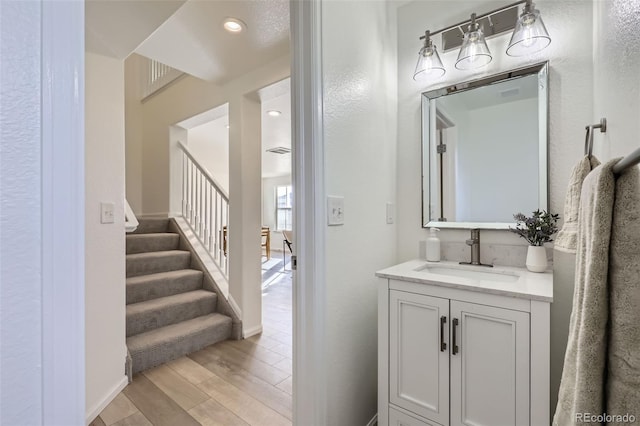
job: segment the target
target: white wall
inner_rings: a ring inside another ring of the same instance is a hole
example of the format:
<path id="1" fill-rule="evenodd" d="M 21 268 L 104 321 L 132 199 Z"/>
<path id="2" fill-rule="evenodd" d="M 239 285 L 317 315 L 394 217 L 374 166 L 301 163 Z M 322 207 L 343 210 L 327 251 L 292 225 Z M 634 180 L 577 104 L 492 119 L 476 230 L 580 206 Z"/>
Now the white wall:
<path id="1" fill-rule="evenodd" d="M 1 138 L 0 175 L 0 339 L 0 424 L 13 425 L 21 424 L 42 425 L 42 382 L 43 378 L 42 335 L 42 290 L 43 268 L 41 255 L 42 233 L 41 222 L 42 186 L 41 151 L 42 115 L 41 100 L 41 32 L 42 6 L 40 2 L 1 2 L 0 7 L 0 37 L 2 41 L 0 48 L 0 72 L 3 77 L 0 83 L 0 134 Z"/>
<path id="2" fill-rule="evenodd" d="M 89 420 L 126 384 L 124 366 L 126 354 L 125 337 L 125 243 L 124 220 L 125 173 L 124 120 L 124 66 L 123 61 L 87 52 L 86 57 L 85 143 L 86 193 L 85 197 L 86 219 L 85 229 L 86 277 L 85 301 L 86 311 L 86 407 Z M 100 202 L 114 203 L 115 207 L 115 224 L 100 224 Z"/>
<path id="3" fill-rule="evenodd" d="M 170 211 L 169 204 L 169 127 L 186 119 L 227 103 L 233 96 L 253 92 L 274 82 L 288 77 L 290 73 L 290 57 L 285 56 L 251 72 L 241 76 L 223 86 L 218 86 L 190 76 L 183 78 L 147 100 L 142 105 L 143 140 L 142 144 L 142 214 L 166 214 Z M 125 62 L 125 68 L 135 66 L 130 57 Z M 126 126 L 136 118 L 129 116 L 127 111 Z"/>
<path id="4" fill-rule="evenodd" d="M 230 177 L 229 242 L 229 286 L 230 294 L 242 311 L 243 335 L 247 337 L 262 332 L 262 299 L 260 266 L 261 254 L 261 127 L 262 116 L 260 105 L 253 93 L 249 95 L 235 95 L 229 100 L 230 134 L 229 156 L 230 160 Z"/>
<path id="5" fill-rule="evenodd" d="M 270 239 L 271 241 L 271 250 L 283 251 L 283 237 L 281 231 L 276 230 L 277 221 L 276 220 L 276 205 L 275 190 L 277 186 L 292 185 L 292 180 L 291 175 L 283 176 L 271 178 L 262 178 L 262 224 L 269 227 L 271 231 Z M 288 252 L 288 247 L 284 249 Z"/>
<path id="6" fill-rule="evenodd" d="M 640 67 L 640 35 L 636 26 L 640 12 L 640 0 L 635 0 L 593 1 L 594 19 L 593 23 L 594 105 L 593 123 L 598 123 L 601 117 L 606 117 L 608 122 L 606 135 L 596 131 L 594 139 L 594 152 L 601 160 L 626 155 L 640 146 L 640 82 L 638 78 Z"/>
<path id="7" fill-rule="evenodd" d="M 229 191 L 229 130 L 225 127 L 229 121 L 228 117 L 223 117 L 187 130 L 188 136 L 188 146 L 197 160 L 208 170 L 216 181 L 228 195 Z"/>
<path id="8" fill-rule="evenodd" d="M 333 1 L 322 4 L 323 84 L 326 191 L 328 195 L 344 196 L 345 210 L 345 225 L 326 228 L 326 351 L 325 355 L 327 376 L 327 425 L 366 425 L 377 411 L 377 284 L 374 272 L 396 262 L 395 236 L 396 226 L 386 224 L 386 202 L 395 202 L 396 180 L 396 42 L 395 11 L 384 2 Z"/>
<path id="9" fill-rule="evenodd" d="M 139 98 L 140 90 L 139 84 L 140 80 L 139 73 L 142 58 L 138 55 L 132 54 L 128 60 L 128 64 L 125 68 L 125 112 L 127 119 L 127 123 L 125 127 L 125 153 L 126 197 L 134 213 L 138 215 L 143 212 L 142 205 L 142 158 L 143 136 L 142 105 Z"/>
<path id="10" fill-rule="evenodd" d="M 475 74 L 461 72 L 454 68 L 455 52 L 442 55 L 447 71 L 444 80 L 438 84 L 443 86 L 549 59 L 550 63 L 549 137 L 550 211 L 562 214 L 568 179 L 571 169 L 583 154 L 584 126 L 594 121 L 592 39 L 583 35 L 591 33 L 593 22 L 593 3 L 582 1 L 536 1 L 552 40 L 551 46 L 533 58 L 512 58 L 503 54 L 510 35 L 504 35 L 487 41 L 495 60 L 487 67 Z M 420 86 L 411 79 L 420 46 L 417 38 L 426 28 L 436 29 L 461 20 L 474 11 L 480 13 L 502 6 L 504 2 L 457 1 L 455 9 L 446 1 L 416 1 L 399 8 L 398 16 L 399 145 L 398 204 L 398 260 L 402 261 L 417 257 L 418 241 L 426 238 L 426 232 L 420 228 L 420 111 L 419 93 L 429 88 Z M 551 405 L 554 410 L 566 342 L 573 287 L 572 273 L 574 266 L 573 258 L 566 258 L 556 252 L 554 260 L 554 302 L 551 309 L 551 362 L 552 374 Z M 482 231 L 483 246 L 526 245 L 523 240 L 505 231 Z M 468 230 L 444 230 L 439 234 L 443 242 L 461 242 L 468 237 Z M 594 2 L 604 4 L 611 2 Z"/>

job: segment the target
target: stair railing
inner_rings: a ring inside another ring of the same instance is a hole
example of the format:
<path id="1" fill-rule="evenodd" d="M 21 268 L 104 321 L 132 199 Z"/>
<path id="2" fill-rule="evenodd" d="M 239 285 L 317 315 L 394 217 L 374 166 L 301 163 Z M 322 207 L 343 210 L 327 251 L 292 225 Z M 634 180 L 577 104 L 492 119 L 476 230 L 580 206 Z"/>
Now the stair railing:
<path id="1" fill-rule="evenodd" d="M 143 57 L 141 62 L 140 85 L 140 99 L 143 101 L 152 95 L 176 80 L 184 74 L 183 72 L 155 60 Z"/>
<path id="2" fill-rule="evenodd" d="M 130 233 L 135 231 L 138 227 L 139 223 L 136 216 L 133 211 L 125 197 L 124 206 L 125 204 L 125 229 L 126 233 Z"/>
<path id="3" fill-rule="evenodd" d="M 182 214 L 203 246 L 208 250 L 215 263 L 223 275 L 228 279 L 228 257 L 229 253 L 228 242 L 229 196 L 216 181 L 208 170 L 198 162 L 188 148 L 181 142 L 177 143 L 182 152 Z"/>

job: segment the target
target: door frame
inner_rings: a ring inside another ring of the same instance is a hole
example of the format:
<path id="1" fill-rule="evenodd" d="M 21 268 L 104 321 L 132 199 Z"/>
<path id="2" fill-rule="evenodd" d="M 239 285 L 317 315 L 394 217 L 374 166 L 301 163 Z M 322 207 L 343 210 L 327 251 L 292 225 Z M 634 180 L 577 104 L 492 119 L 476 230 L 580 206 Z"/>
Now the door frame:
<path id="1" fill-rule="evenodd" d="M 43 65 L 43 175 L 49 182 L 43 189 L 43 304 L 43 418 L 47 424 L 83 424 L 85 415 L 84 259 L 84 4 L 81 0 L 61 3 L 41 0 L 43 37 L 42 53 Z M 292 68 L 292 91 L 293 179 L 296 196 L 294 202 L 294 247 L 298 262 L 297 269 L 293 274 L 293 295 L 294 337 L 293 342 L 294 424 L 326 424 L 325 324 L 325 224 L 324 147 L 322 129 L 322 112 L 321 0 L 291 0 Z"/>
<path id="2" fill-rule="evenodd" d="M 326 244 L 325 174 L 324 161 L 321 17 L 321 0 L 290 0 L 290 18 L 292 57 L 291 83 L 292 91 L 292 134 L 294 202 L 294 254 L 297 259 L 297 269 L 293 271 L 293 424 L 326 425 L 326 414 L 325 316 L 326 296 L 325 292 Z"/>
<path id="3" fill-rule="evenodd" d="M 84 77 L 85 68 L 84 47 L 84 1 L 55 2 L 41 0 L 42 14 L 41 28 L 42 34 L 41 54 L 42 157 L 41 161 L 42 183 L 42 243 L 42 418 L 44 424 L 85 424 L 85 202 L 84 161 L 85 144 Z"/>

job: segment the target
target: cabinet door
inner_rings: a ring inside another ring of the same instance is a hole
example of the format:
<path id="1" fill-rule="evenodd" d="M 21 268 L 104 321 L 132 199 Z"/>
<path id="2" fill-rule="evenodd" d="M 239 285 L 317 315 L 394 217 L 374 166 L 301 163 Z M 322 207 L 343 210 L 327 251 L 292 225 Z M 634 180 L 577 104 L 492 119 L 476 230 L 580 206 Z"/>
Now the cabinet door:
<path id="1" fill-rule="evenodd" d="M 529 425 L 529 313 L 467 303 L 451 301 L 451 348 L 451 424 L 457 426 L 463 425 L 474 426 L 494 426 Z"/>
<path id="2" fill-rule="evenodd" d="M 395 291 L 390 291 L 389 339 L 390 347 L 389 357 L 390 367 L 389 374 L 390 402 L 442 425 L 449 425 L 449 353 L 448 348 L 449 300 L 410 293 Z"/>

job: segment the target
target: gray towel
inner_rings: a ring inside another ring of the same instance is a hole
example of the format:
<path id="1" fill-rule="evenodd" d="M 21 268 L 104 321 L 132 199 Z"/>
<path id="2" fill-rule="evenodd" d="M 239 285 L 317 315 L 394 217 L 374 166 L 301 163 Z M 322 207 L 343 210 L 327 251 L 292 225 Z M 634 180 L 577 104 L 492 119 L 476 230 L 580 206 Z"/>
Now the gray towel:
<path id="1" fill-rule="evenodd" d="M 577 258 L 574 294 L 568 341 L 556 410 L 553 421 L 554 426 L 562 426 L 592 424 L 578 421 L 576 414 L 589 413 L 597 415 L 604 413 L 604 380 L 607 342 L 608 296 L 607 282 L 609 251 L 615 183 L 612 167 L 617 162 L 613 160 L 594 169 L 584 180 L 582 187 L 578 224 Z"/>
<path id="2" fill-rule="evenodd" d="M 633 167 L 617 178 L 609 256 L 609 341 L 607 361 L 606 410 L 608 414 L 635 415 L 636 421 L 640 421 L 640 169 Z M 615 421 L 607 424 L 615 425 L 630 424 Z"/>
<path id="3" fill-rule="evenodd" d="M 580 196 L 584 179 L 590 173 L 592 169 L 596 168 L 600 163 L 593 155 L 591 158 L 584 156 L 572 170 L 565 200 L 564 211 L 563 226 L 555 238 L 554 249 L 564 252 L 571 253 L 576 253 L 577 244 L 578 222 L 578 212 L 580 204 Z"/>

